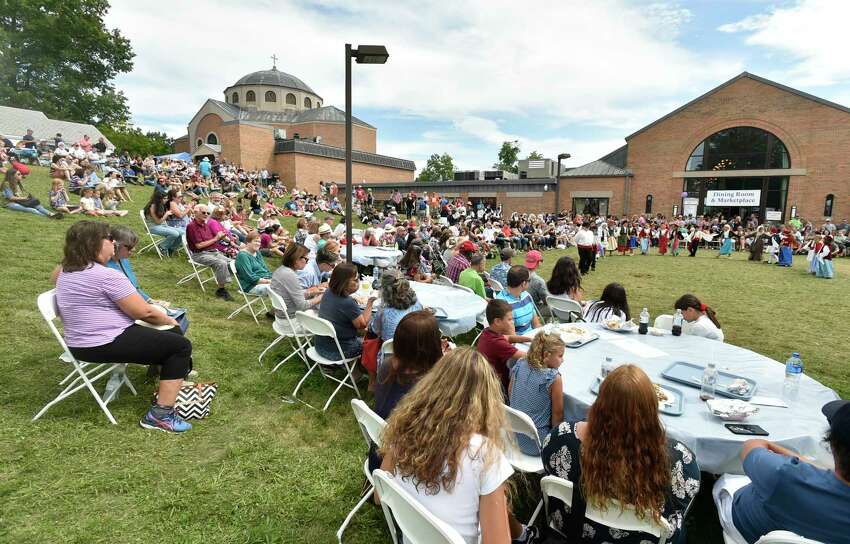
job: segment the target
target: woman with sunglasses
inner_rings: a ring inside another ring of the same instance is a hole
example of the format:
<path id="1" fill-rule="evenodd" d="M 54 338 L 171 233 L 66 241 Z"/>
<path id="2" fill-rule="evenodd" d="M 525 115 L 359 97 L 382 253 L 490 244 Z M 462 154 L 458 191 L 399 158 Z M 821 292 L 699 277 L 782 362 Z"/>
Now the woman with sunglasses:
<path id="1" fill-rule="evenodd" d="M 270 289 L 280 296 L 286 304 L 287 313 L 290 318 L 295 318 L 295 311 L 305 311 L 316 306 L 321 302 L 322 296 L 318 290 L 308 290 L 303 287 L 298 276 L 298 271 L 303 270 L 309 261 L 309 251 L 307 247 L 301 244 L 292 242 L 285 250 L 282 257 L 282 263 L 272 275 Z M 287 317 L 275 308 L 276 317 L 283 318 Z"/>
<path id="2" fill-rule="evenodd" d="M 127 363 L 160 366 L 160 378 L 157 402 L 151 406 L 140 422 L 141 427 L 175 433 L 188 431 L 192 426 L 180 418 L 174 410 L 177 394 L 192 365 L 192 343 L 179 333 L 137 325 L 135 321 L 140 320 L 150 325 L 179 327 L 178 322 L 144 300 L 127 276 L 106 265 L 114 257 L 115 245 L 107 224 L 84 220 L 72 225 L 66 233 L 64 256 L 56 278 L 56 302 L 64 327 L 63 336 L 70 351 L 77 359 L 92 363 Z"/>

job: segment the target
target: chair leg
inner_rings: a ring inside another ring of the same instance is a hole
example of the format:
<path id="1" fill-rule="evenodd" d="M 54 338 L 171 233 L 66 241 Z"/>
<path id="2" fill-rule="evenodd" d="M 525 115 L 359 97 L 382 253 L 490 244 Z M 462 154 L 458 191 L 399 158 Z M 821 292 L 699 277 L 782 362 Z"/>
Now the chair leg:
<path id="1" fill-rule="evenodd" d="M 363 506 L 374 491 L 374 486 L 369 485 L 369 488 L 354 507 L 349 513 L 336 533 L 339 544 L 342 544 L 342 536 L 344 531 L 350 523 L 356 512 Z"/>
<path id="2" fill-rule="evenodd" d="M 48 403 L 33 417 L 32 421 L 39 419 L 49 408 L 80 390 L 84 388 L 88 388 L 94 398 L 111 423 L 116 425 L 117 423 L 101 397 L 94 387 L 93 383 L 112 371 L 113 365 L 109 365 L 106 369 L 100 372 L 91 380 L 82 367 L 74 366 L 79 376 L 68 385 L 58 396 Z M 99 365 L 90 371 L 94 375 L 103 365 Z M 84 383 L 78 384 L 79 380 Z"/>
<path id="3" fill-rule="evenodd" d="M 299 353 L 300 348 L 296 349 L 277 364 L 270 372 L 271 373 L 275 372 L 287 361 L 292 357 Z M 290 347 L 293 347 L 290 336 L 289 341 Z"/>
<path id="4" fill-rule="evenodd" d="M 297 395 L 298 390 L 299 390 L 303 383 L 317 366 L 319 366 L 319 362 L 314 362 L 314 364 L 308 368 L 308 370 L 298 383 L 294 391 L 293 392 L 292 396 L 294 399 Z"/>
<path id="5" fill-rule="evenodd" d="M 532 515 L 527 524 L 528 526 L 532 526 L 534 523 L 543 506 L 543 500 L 541 499 L 537 505 Z"/>
<path id="6" fill-rule="evenodd" d="M 262 360 L 263 356 L 279 342 L 286 337 L 283 336 L 278 336 L 275 340 L 271 342 L 269 346 L 262 351 L 258 358 L 258 362 L 262 363 Z"/>

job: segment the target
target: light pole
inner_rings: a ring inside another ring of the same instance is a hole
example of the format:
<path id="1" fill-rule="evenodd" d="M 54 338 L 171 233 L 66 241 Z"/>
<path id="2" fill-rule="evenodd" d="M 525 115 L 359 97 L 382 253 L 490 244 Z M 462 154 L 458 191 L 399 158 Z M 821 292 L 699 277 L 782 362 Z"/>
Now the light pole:
<path id="1" fill-rule="evenodd" d="M 555 176 L 555 211 L 556 217 L 559 213 L 560 205 L 560 181 L 561 161 L 569 158 L 572 156 L 568 153 L 562 153 L 557 156 L 557 164 Z"/>
<path id="2" fill-rule="evenodd" d="M 358 64 L 385 64 L 389 56 L 386 47 L 381 45 L 362 45 L 353 50 L 351 44 L 345 44 L 345 136 L 346 140 L 345 155 L 345 219 L 347 248 L 346 253 L 346 262 L 351 264 L 353 255 L 352 216 L 352 95 L 351 61 L 353 57 Z"/>

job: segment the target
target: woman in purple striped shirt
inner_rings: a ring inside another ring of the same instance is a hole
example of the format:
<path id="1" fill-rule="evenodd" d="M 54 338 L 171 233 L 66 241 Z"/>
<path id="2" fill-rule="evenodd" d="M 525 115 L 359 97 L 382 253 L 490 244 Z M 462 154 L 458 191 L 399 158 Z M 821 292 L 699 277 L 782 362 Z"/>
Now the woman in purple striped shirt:
<path id="1" fill-rule="evenodd" d="M 79 360 L 95 363 L 130 363 L 160 366 L 159 399 L 139 422 L 145 428 L 177 433 L 191 429 L 191 425 L 175 414 L 174 406 L 178 392 L 191 367 L 192 346 L 189 340 L 182 336 L 177 322 L 143 300 L 127 277 L 120 272 L 105 265 L 115 252 L 108 224 L 91 221 L 80 221 L 67 230 L 63 260 L 56 279 L 56 301 L 63 323 L 65 340 L 72 354 Z M 174 329 L 160 330 L 135 324 L 138 319 L 154 326 L 172 325 Z"/>

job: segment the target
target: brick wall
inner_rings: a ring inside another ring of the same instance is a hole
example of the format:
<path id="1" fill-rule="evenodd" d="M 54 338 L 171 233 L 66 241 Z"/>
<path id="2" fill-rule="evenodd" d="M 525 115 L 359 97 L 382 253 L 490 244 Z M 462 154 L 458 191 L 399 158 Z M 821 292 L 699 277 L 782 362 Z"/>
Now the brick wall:
<path id="1" fill-rule="evenodd" d="M 242 124 L 237 125 L 231 125 L 227 126 L 238 127 L 239 139 L 239 159 L 237 162 L 242 168 L 251 170 L 254 169 L 268 168 L 274 163 L 274 141 L 272 129 Z"/>
<path id="2" fill-rule="evenodd" d="M 573 210 L 573 198 L 595 197 L 600 198 L 609 198 L 608 209 L 608 214 L 620 216 L 624 214 L 624 206 L 625 202 L 624 191 L 625 183 L 623 177 L 604 177 L 570 178 L 560 179 L 560 199 L 559 210 Z M 639 210 L 629 209 L 630 214 L 643 212 L 643 206 Z"/>
<path id="3" fill-rule="evenodd" d="M 345 176 L 345 160 L 307 155 L 299 153 L 286 153 L 273 156 L 273 171 L 278 173 L 290 189 L 293 185 L 318 195 L 319 189 L 319 181 L 329 181 L 344 182 Z M 355 185 L 365 179 L 367 182 L 384 181 L 413 181 L 413 171 L 399 169 L 354 162 L 352 166 L 352 178 Z"/>
<path id="4" fill-rule="evenodd" d="M 791 176 L 785 212 L 786 221 L 792 206 L 797 206 L 799 216 L 821 221 L 826 194 L 836 195 L 833 214 L 837 218 L 850 216 L 850 134 L 850 114 L 749 78 L 742 78 L 737 81 L 630 139 L 628 153 L 628 166 L 635 174 L 629 203 L 631 211 L 643 211 L 646 194 L 652 194 L 654 198 L 653 211 L 670 214 L 674 204 L 680 205 L 683 180 L 672 176 L 674 171 L 683 171 L 688 157 L 698 143 L 717 131 L 734 126 L 754 126 L 772 132 L 784 142 L 790 154 L 792 168 L 806 168 L 807 176 Z"/>
<path id="5" fill-rule="evenodd" d="M 190 152 L 190 147 L 189 143 L 188 136 L 184 136 L 174 140 L 174 144 L 173 145 L 174 149 L 174 153 Z"/>

